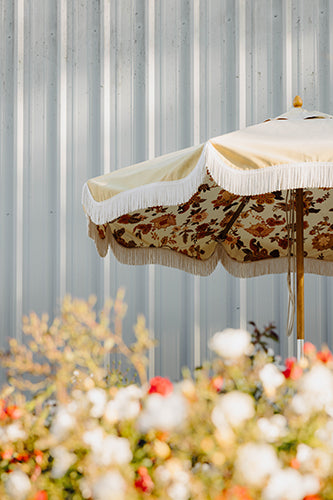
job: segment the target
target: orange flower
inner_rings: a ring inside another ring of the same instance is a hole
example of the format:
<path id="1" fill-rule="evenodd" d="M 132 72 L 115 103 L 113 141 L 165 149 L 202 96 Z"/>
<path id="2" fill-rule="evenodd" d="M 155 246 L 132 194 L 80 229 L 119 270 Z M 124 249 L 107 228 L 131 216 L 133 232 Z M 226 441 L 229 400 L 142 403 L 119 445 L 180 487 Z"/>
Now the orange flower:
<path id="1" fill-rule="evenodd" d="M 269 235 L 273 230 L 273 228 L 267 226 L 266 224 L 262 223 L 258 223 L 254 225 L 253 225 L 248 228 L 245 228 L 246 231 L 256 237 L 265 237 Z"/>
<path id="2" fill-rule="evenodd" d="M 33 481 L 33 482 L 37 480 L 37 478 L 41 475 L 42 471 L 41 467 L 38 465 L 36 465 L 32 475 L 31 476 L 31 481 Z"/>
<path id="3" fill-rule="evenodd" d="M 295 457 L 293 457 L 290 462 L 290 467 L 291 467 L 297 470 L 298 469 L 300 468 L 300 464 L 299 460 Z"/>
<path id="4" fill-rule="evenodd" d="M 222 389 L 223 388 L 224 380 L 222 376 L 216 376 L 212 378 L 210 382 L 211 387 L 217 392 L 220 392 Z"/>
<path id="5" fill-rule="evenodd" d="M 253 498 L 248 491 L 247 488 L 240 486 L 236 485 L 224 491 L 223 491 L 221 495 L 216 498 L 215 500 L 254 500 Z"/>
<path id="6" fill-rule="evenodd" d="M 333 360 L 333 356 L 329 349 L 326 347 L 327 348 L 323 348 L 320 352 L 319 350 L 317 354 L 317 359 L 325 363 L 329 362 Z"/>
<path id="7" fill-rule="evenodd" d="M 267 194 L 263 194 L 252 196 L 251 195 L 251 199 L 257 202 L 257 204 L 261 205 L 266 204 L 273 204 L 275 200 L 275 198 L 274 193 L 265 193 Z"/>
<path id="8" fill-rule="evenodd" d="M 35 457 L 35 459 L 36 463 L 41 464 L 42 462 L 43 457 L 43 453 L 42 451 L 37 449 L 37 450 L 34 451 Z"/>
<path id="9" fill-rule="evenodd" d="M 39 491 L 38 491 L 34 497 L 34 499 L 32 500 L 48 500 L 48 495 L 46 491 L 45 490 L 41 490 Z"/>
<path id="10" fill-rule="evenodd" d="M 157 229 L 163 229 L 173 225 L 176 225 L 176 216 L 173 214 L 165 214 L 153 220 L 154 228 Z"/>
<path id="11" fill-rule="evenodd" d="M 0 399 L 0 420 L 3 420 L 8 417 L 7 416 L 5 409 L 5 401 L 4 399 Z"/>
<path id="12" fill-rule="evenodd" d="M 8 449 L 4 449 L 0 454 L 2 460 L 8 460 L 12 458 L 14 451 L 14 449 L 12 448 L 6 448 Z"/>
<path id="13" fill-rule="evenodd" d="M 333 248 L 333 234 L 329 233 L 324 233 L 315 236 L 312 241 L 312 245 L 316 250 L 321 251 Z"/>
<path id="14" fill-rule="evenodd" d="M 196 213 L 191 216 L 191 221 L 194 223 L 199 223 L 206 219 L 208 217 L 208 213 L 205 211 L 200 212 Z"/>
<path id="15" fill-rule="evenodd" d="M 5 411 L 10 418 L 15 419 L 19 419 L 22 415 L 22 410 L 18 407 L 15 405 L 11 405 L 13 406 L 8 406 Z"/>
<path id="16" fill-rule="evenodd" d="M 316 352 L 316 347 L 310 342 L 305 342 L 304 347 L 304 354 L 307 356 L 311 356 L 315 354 Z"/>
<path id="17" fill-rule="evenodd" d="M 214 207 L 214 209 L 216 209 L 221 206 L 227 206 L 231 205 L 234 201 L 238 199 L 239 197 L 238 195 L 234 195 L 226 191 L 221 191 L 217 198 L 218 199 L 213 200 L 212 203 Z"/>

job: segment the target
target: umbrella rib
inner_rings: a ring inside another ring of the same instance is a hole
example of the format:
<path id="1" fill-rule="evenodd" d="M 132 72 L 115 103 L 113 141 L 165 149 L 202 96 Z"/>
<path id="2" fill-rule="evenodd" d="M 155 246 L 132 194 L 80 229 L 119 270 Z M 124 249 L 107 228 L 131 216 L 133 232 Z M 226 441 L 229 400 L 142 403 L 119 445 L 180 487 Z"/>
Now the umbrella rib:
<path id="1" fill-rule="evenodd" d="M 246 206 L 250 199 L 250 196 L 244 196 L 242 200 L 238 207 L 224 229 L 220 234 L 218 238 L 219 241 L 223 241 L 225 240 L 227 236 L 229 231 L 233 225 L 235 221 L 236 221 L 243 210 L 245 206 Z"/>

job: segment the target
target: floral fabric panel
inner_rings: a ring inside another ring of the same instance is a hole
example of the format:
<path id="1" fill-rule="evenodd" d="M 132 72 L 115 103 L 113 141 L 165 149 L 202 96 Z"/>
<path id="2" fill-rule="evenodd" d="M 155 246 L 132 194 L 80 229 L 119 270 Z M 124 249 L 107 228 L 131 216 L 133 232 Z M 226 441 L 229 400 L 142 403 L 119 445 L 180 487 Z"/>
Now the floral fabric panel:
<path id="1" fill-rule="evenodd" d="M 231 259 L 240 262 L 254 261 L 287 256 L 288 241 L 286 222 L 286 192 L 279 191 L 251 197 L 225 236 L 224 230 L 245 197 L 232 194 L 220 188 L 207 171 L 207 177 L 188 202 L 175 206 L 158 206 L 140 210 L 124 215 L 109 223 L 111 232 L 118 243 L 127 248 L 167 247 L 175 251 L 196 259 L 205 260 L 212 256 L 218 245 L 222 245 Z M 305 257 L 333 261 L 333 201 L 331 197 L 331 189 L 316 188 L 311 190 L 304 190 L 304 245 Z M 97 226 L 100 238 L 105 238 L 107 224 Z"/>

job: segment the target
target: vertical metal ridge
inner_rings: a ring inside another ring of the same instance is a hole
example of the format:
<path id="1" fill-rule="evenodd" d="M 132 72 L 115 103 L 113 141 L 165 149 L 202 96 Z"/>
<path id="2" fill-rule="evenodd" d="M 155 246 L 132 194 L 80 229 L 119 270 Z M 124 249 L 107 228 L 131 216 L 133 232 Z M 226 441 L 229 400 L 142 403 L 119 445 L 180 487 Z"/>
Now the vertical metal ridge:
<path id="1" fill-rule="evenodd" d="M 193 0 L 193 80 L 193 144 L 200 144 L 200 0 Z M 197 367 L 201 365 L 201 352 L 200 305 L 200 276 L 194 276 L 194 293 L 193 297 L 194 315 L 193 320 L 194 318 L 194 367 Z"/>
<path id="2" fill-rule="evenodd" d="M 102 131 L 101 138 L 102 142 L 101 147 L 102 151 L 103 173 L 106 174 L 110 172 L 111 157 L 110 153 L 111 135 L 111 66 L 111 4 L 109 0 L 103 0 L 101 7 L 100 18 L 100 24 L 102 28 L 101 39 L 101 49 L 100 53 L 101 67 L 101 111 Z M 110 297 L 110 251 L 103 261 L 103 285 L 104 301 Z"/>
<path id="3" fill-rule="evenodd" d="M 303 90 L 304 86 L 303 85 L 304 55 L 304 46 L 303 33 L 304 35 L 303 22 L 304 17 L 303 14 L 303 0 L 300 3 L 298 0 L 298 16 L 296 34 L 297 32 L 297 86 L 296 93 L 300 95 L 302 94 L 302 98 L 304 99 Z"/>
<path id="4" fill-rule="evenodd" d="M 329 31 L 329 52 L 330 56 L 329 61 L 330 61 L 329 66 L 329 82 L 333 82 L 333 31 L 331 28 Z M 333 87 L 330 83 L 329 88 L 329 112 L 332 113 L 333 111 Z M 329 20 L 329 26 L 333 26 L 333 3 L 329 1 L 329 14 L 328 12 Z"/>
<path id="5" fill-rule="evenodd" d="M 293 69 L 292 66 L 292 2 L 291 0 L 286 0 L 283 4 L 283 15 L 284 37 L 283 35 L 284 45 L 283 49 L 284 51 L 284 76 L 285 84 L 284 88 L 285 94 L 285 106 L 287 110 L 292 106 Z M 293 356 L 294 352 L 294 335 L 290 335 L 287 339 L 287 356 L 289 357 Z"/>
<path id="6" fill-rule="evenodd" d="M 147 74 L 147 92 L 148 108 L 147 112 L 148 134 L 148 159 L 154 158 L 155 154 L 155 0 L 148 0 L 147 33 L 147 51 L 148 55 Z M 149 264 L 148 269 L 148 323 L 150 334 L 152 339 L 155 339 L 155 302 L 156 284 L 155 267 Z M 155 349 L 153 346 L 149 351 L 149 356 L 148 375 L 150 379 L 155 376 Z"/>
<path id="7" fill-rule="evenodd" d="M 284 55 L 285 95 L 285 101 L 286 109 L 289 109 L 292 105 L 292 5 L 291 0 L 285 0 L 283 3 L 283 15 L 284 23 L 283 21 L 284 31 Z"/>
<path id="8" fill-rule="evenodd" d="M 246 125 L 246 0 L 238 0 L 238 34 L 239 40 L 238 44 L 239 84 L 238 90 L 239 108 L 239 128 L 244 128 Z M 244 278 L 240 280 L 240 327 L 246 330 L 247 324 L 247 282 Z"/>
<path id="9" fill-rule="evenodd" d="M 321 89 L 319 84 L 318 86 L 319 72 L 319 54 L 320 46 L 318 29 L 319 31 L 319 14 L 320 10 L 317 5 L 313 2 L 313 9 L 312 14 L 313 18 L 312 23 L 314 32 L 313 35 L 313 54 L 314 58 L 313 65 L 313 77 L 314 91 L 313 93 L 315 97 L 314 100 L 314 109 L 320 109 L 321 95 Z"/>
<path id="10" fill-rule="evenodd" d="M 16 206 L 16 228 L 15 232 L 16 272 L 16 281 L 15 285 L 16 289 L 16 307 L 15 316 L 16 320 L 15 331 L 16 338 L 20 341 L 22 340 L 22 331 L 21 327 L 23 307 L 23 215 L 23 193 L 24 171 L 24 9 L 25 5 L 24 0 L 17 0 L 15 3 L 15 16 L 16 20 L 14 63 L 15 68 L 14 75 L 14 82 L 16 97 L 15 122 L 14 128 L 16 135 L 15 150 L 16 181 L 14 197 Z"/>
<path id="11" fill-rule="evenodd" d="M 61 0 L 59 4 L 58 17 L 58 31 L 57 35 L 58 41 L 58 113 L 58 124 L 59 143 L 58 147 L 59 163 L 59 203 L 60 207 L 59 224 L 59 271 L 60 275 L 59 280 L 59 293 L 61 301 L 66 293 L 67 261 L 66 263 L 67 235 L 67 0 Z"/>

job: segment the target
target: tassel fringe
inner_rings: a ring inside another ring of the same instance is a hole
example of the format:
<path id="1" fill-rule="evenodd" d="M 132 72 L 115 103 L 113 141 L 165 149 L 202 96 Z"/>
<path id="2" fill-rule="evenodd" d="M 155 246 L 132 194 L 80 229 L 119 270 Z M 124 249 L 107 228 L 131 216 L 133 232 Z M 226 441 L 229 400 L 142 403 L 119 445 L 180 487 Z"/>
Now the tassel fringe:
<path id="1" fill-rule="evenodd" d="M 189 273 L 201 276 L 207 276 L 212 273 L 220 262 L 231 275 L 242 278 L 254 277 L 269 274 L 279 274 L 288 272 L 288 258 L 276 258 L 261 260 L 253 262 L 240 263 L 230 258 L 222 246 L 218 245 L 215 252 L 208 260 L 204 261 L 197 260 L 184 255 L 167 248 L 125 248 L 118 243 L 113 236 L 108 225 L 105 239 L 100 238 L 95 224 L 88 217 L 88 234 L 95 242 L 98 253 L 102 257 L 106 257 L 109 245 L 118 261 L 124 264 L 137 265 L 158 264 L 169 267 L 176 268 Z M 304 264 L 306 273 L 309 273 L 326 276 L 333 276 L 333 262 L 305 258 Z M 291 270 L 293 272 L 293 264 Z"/>
<path id="2" fill-rule="evenodd" d="M 186 202 L 196 191 L 205 178 L 207 169 L 219 186 L 233 194 L 240 195 L 256 195 L 274 191 L 298 188 L 333 187 L 333 163 L 308 162 L 297 164 L 278 165 L 255 170 L 243 170 L 235 169 L 226 164 L 209 140 L 204 148 L 197 164 L 188 176 L 178 181 L 162 182 L 145 185 L 116 195 L 102 202 L 95 201 L 91 194 L 87 183 L 83 186 L 82 197 L 82 203 L 86 213 L 95 224 L 103 224 L 111 221 L 127 213 L 154 206 L 174 206 Z"/>

